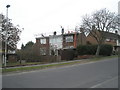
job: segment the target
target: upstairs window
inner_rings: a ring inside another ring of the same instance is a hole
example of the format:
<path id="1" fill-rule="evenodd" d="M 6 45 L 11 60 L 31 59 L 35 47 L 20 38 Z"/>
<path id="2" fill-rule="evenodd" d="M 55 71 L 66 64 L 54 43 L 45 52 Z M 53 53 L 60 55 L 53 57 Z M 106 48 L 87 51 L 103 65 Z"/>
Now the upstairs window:
<path id="1" fill-rule="evenodd" d="M 66 36 L 65 40 L 66 38 L 66 42 L 73 42 L 73 36 Z"/>
<path id="2" fill-rule="evenodd" d="M 46 39 L 40 39 L 40 43 L 42 44 L 46 44 Z"/>

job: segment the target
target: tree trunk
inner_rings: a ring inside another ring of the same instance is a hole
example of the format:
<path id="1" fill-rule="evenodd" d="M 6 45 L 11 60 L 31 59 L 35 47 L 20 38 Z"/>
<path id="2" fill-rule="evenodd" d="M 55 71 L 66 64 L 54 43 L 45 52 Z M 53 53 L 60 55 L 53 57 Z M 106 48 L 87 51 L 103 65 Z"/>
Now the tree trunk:
<path id="1" fill-rule="evenodd" d="M 99 45 L 97 46 L 96 57 L 98 57 L 99 56 L 100 50 L 101 45 Z"/>

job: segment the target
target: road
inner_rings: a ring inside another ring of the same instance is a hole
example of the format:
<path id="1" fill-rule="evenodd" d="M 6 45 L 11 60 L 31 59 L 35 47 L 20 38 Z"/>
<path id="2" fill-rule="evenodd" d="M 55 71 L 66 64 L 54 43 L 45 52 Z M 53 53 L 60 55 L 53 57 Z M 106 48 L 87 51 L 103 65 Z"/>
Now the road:
<path id="1" fill-rule="evenodd" d="M 3 88 L 118 88 L 118 58 L 112 58 L 114 59 L 105 60 L 94 62 L 87 63 L 83 64 L 79 64 L 68 66 L 47 69 L 34 71 L 21 73 L 17 73 L 5 75 L 4 74 L 2 78 L 3 82 L 2 84 Z"/>

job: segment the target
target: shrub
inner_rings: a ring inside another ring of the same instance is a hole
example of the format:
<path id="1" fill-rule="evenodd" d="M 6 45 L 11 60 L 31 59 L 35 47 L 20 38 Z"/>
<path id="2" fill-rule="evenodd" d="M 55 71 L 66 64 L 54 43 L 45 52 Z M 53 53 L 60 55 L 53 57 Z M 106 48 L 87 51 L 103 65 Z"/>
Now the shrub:
<path id="1" fill-rule="evenodd" d="M 110 56 L 112 53 L 113 48 L 112 45 L 104 44 L 103 46 L 102 44 L 100 51 L 100 55 Z"/>
<path id="2" fill-rule="evenodd" d="M 78 55 L 94 55 L 96 51 L 97 45 L 81 45 L 77 47 L 77 51 Z"/>
<path id="3" fill-rule="evenodd" d="M 78 55 L 95 55 L 97 48 L 98 45 L 80 45 L 77 47 L 77 51 Z M 103 55 L 111 55 L 112 51 L 112 49 L 113 49 L 111 45 L 103 44 L 102 46 L 101 44 L 100 53 L 98 54 Z"/>

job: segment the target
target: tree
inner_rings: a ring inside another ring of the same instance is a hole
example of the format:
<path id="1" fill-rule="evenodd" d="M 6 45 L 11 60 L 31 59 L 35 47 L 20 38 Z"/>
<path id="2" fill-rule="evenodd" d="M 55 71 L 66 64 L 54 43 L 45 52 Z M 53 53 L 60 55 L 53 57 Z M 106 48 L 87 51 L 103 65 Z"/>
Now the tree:
<path id="1" fill-rule="evenodd" d="M 24 46 L 22 43 L 21 48 L 22 49 L 17 52 L 18 56 L 19 54 L 20 60 L 20 61 L 23 60 L 30 61 L 28 62 L 32 61 L 36 61 L 35 60 L 37 57 L 36 53 L 34 49 L 34 42 L 31 41 L 27 42 Z"/>
<path id="2" fill-rule="evenodd" d="M 0 31 L 0 35 L 2 38 L 0 40 L 1 41 L 4 43 L 6 40 L 7 38 L 7 46 L 9 46 L 9 48 L 16 49 L 17 47 L 16 46 L 18 42 L 20 39 L 20 35 L 22 31 L 22 29 L 20 29 L 19 25 L 15 26 L 13 24 L 9 18 L 7 22 L 7 20 L 4 15 L 0 15 L 2 16 L 2 20 L 1 21 L 3 22 L 0 22 L 2 25 L 2 27 Z M 7 35 L 6 36 L 6 34 L 7 34 Z"/>
<path id="3" fill-rule="evenodd" d="M 88 34 L 89 32 L 91 36 L 96 39 L 96 40 L 98 44 L 97 50 L 96 52 L 96 56 L 98 56 L 100 51 L 100 48 L 106 38 L 105 37 L 104 32 L 115 32 L 113 31 L 118 30 L 118 21 L 117 21 L 118 19 L 116 15 L 115 14 L 115 13 L 108 11 L 110 10 L 104 9 L 100 9 L 102 10 L 97 11 L 90 16 L 87 15 L 83 17 L 82 23 L 81 27 L 85 29 L 84 32 Z"/>
<path id="4" fill-rule="evenodd" d="M 22 51 L 25 47 L 24 44 L 22 44 L 21 47 Z"/>
<path id="5" fill-rule="evenodd" d="M 31 48 L 34 44 L 34 42 L 30 41 L 24 46 L 24 50 L 25 49 Z"/>

